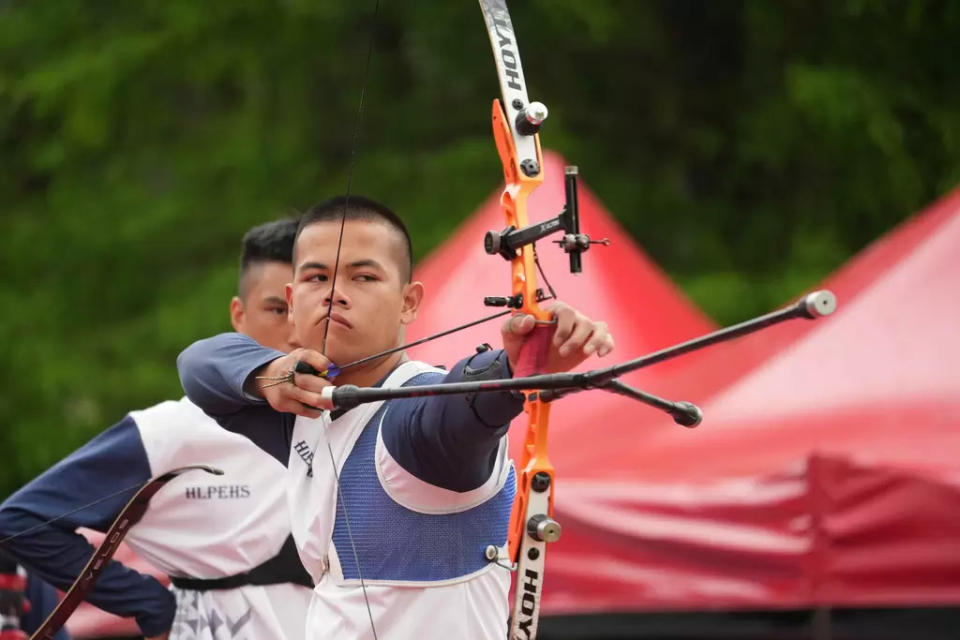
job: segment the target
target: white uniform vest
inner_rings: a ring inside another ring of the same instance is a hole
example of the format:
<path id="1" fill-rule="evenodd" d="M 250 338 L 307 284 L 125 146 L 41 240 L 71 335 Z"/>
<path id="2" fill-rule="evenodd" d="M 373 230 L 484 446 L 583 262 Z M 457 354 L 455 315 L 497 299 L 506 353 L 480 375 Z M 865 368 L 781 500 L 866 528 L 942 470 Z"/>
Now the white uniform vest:
<path id="1" fill-rule="evenodd" d="M 276 556 L 292 529 L 286 505 L 285 472 L 283 465 L 244 436 L 226 430 L 186 399 L 169 401 L 130 414 L 137 425 L 153 474 L 190 464 L 209 464 L 224 470 L 224 476 L 213 476 L 197 470 L 175 479 L 154 497 L 143 519 L 129 533 L 125 541 L 142 557 L 168 575 L 207 579 L 220 578 L 245 572 Z M 233 589 L 198 592 L 173 588 L 179 606 L 169 640 L 259 640 L 263 639 L 298 640 L 304 637 L 303 625 L 312 590 L 298 585 L 282 584 L 263 586 L 247 585 Z"/>
<path id="2" fill-rule="evenodd" d="M 339 475 L 365 428 L 384 403 L 372 403 L 355 408 L 331 423 L 327 413 L 316 419 L 298 418 L 295 423 L 289 465 L 289 496 L 294 536 L 303 562 L 317 583 L 308 618 L 308 639 L 335 638 L 346 640 L 374 638 L 359 579 L 345 579 L 336 547 L 332 542 L 338 507 L 337 481 L 330 453 Z M 379 637 L 428 639 L 505 637 L 508 612 L 507 601 L 510 572 L 492 563 L 484 563 L 479 570 L 442 580 L 384 580 L 370 574 L 363 576 L 376 630 Z M 378 419 L 376 437 L 375 468 L 380 485 L 395 503 L 418 513 L 454 515 L 483 505 L 493 497 L 503 498 L 505 486 L 512 492 L 515 481 L 512 466 L 506 458 L 506 438 L 501 444 L 499 460 L 489 481 L 474 491 L 460 493 L 427 484 L 406 471 L 392 459 L 380 436 Z M 421 373 L 438 370 L 418 362 L 406 362 L 393 371 L 382 386 L 398 387 Z M 352 554 L 352 549 L 341 547 L 341 553 Z M 360 514 L 346 515 L 361 520 Z"/>

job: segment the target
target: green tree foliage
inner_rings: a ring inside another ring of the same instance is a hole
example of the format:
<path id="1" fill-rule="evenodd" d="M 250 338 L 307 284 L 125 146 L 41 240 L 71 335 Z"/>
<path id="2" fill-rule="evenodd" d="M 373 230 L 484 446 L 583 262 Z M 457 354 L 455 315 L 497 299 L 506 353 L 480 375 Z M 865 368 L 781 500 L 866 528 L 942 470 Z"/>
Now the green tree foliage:
<path id="1" fill-rule="evenodd" d="M 374 21 L 370 3 L 295 0 L 206 3 L 184 0 L 130 2 L 0 2 L 0 296 L 4 375 L 0 406 L 0 495 L 8 492 L 133 408 L 180 395 L 173 362 L 180 349 L 196 338 L 228 329 L 226 307 L 234 288 L 238 241 L 245 228 L 344 190 L 353 163 L 353 189 L 391 203 L 410 221 L 419 257 L 445 238 L 500 181 L 500 173 L 488 126 L 489 101 L 498 91 L 480 14 L 474 2 L 385 3 Z M 960 3 L 944 1 L 695 2 L 690 0 L 531 0 L 511 6 L 532 95 L 552 107 L 544 142 L 581 166 L 585 179 L 638 241 L 714 318 L 727 323 L 768 309 L 815 283 L 857 250 L 960 180 L 960 85 L 952 81 Z M 355 160 L 352 134 L 371 35 L 373 55 Z"/>

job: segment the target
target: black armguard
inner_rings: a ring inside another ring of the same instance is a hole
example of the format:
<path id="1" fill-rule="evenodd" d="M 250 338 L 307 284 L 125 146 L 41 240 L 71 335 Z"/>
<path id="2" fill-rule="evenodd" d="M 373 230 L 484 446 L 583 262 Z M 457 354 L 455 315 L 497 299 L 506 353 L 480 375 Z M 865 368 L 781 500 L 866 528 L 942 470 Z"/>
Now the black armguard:
<path id="1" fill-rule="evenodd" d="M 464 364 L 460 375 L 462 381 L 479 381 L 511 378 L 512 374 L 505 351 L 500 351 L 492 360 L 488 354 L 493 348 L 488 344 L 483 344 L 477 347 L 477 353 L 468 359 Z M 477 399 L 479 394 L 465 394 L 465 400 L 480 423 L 490 428 L 496 428 L 503 425 L 497 424 L 489 424 L 480 413 L 477 408 Z M 517 392 L 504 392 L 514 398 L 523 396 Z"/>

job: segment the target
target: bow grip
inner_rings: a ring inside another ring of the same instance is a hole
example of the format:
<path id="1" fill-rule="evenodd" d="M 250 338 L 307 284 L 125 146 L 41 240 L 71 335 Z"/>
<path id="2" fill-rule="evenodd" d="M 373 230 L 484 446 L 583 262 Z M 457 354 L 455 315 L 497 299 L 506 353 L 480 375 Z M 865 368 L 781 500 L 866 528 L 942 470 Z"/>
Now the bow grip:
<path id="1" fill-rule="evenodd" d="M 520 349 L 513 371 L 513 377 L 525 377 L 545 373 L 548 365 L 552 338 L 555 325 L 537 324 L 527 337 Z"/>

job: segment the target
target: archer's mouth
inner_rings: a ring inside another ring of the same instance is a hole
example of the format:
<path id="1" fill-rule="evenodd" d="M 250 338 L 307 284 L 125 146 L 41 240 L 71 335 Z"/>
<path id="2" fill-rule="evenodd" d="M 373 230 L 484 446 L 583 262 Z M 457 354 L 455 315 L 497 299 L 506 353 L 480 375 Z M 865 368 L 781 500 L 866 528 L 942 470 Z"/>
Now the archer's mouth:
<path id="1" fill-rule="evenodd" d="M 329 318 L 331 322 L 331 325 L 339 325 L 345 328 L 349 329 L 353 328 L 352 324 L 343 316 L 336 311 L 328 316 L 324 315 L 320 321 L 320 325 Z"/>

